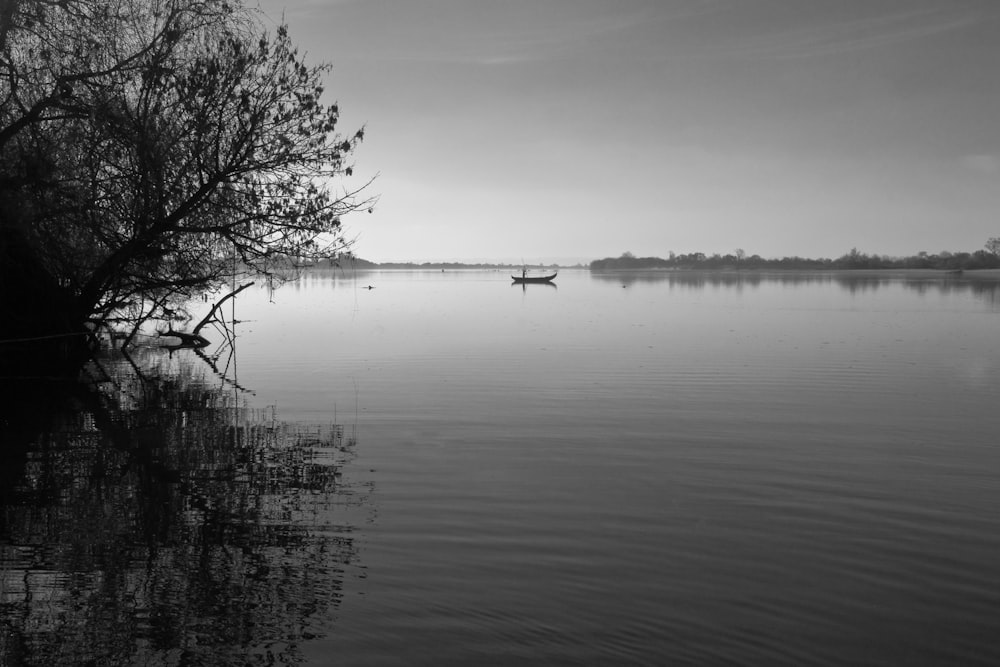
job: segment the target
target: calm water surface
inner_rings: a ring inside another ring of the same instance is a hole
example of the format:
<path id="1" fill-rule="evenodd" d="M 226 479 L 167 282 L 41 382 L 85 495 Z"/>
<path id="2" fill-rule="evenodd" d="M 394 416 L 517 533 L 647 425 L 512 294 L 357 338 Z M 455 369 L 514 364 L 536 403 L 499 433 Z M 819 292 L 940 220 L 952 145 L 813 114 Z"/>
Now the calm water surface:
<path id="1" fill-rule="evenodd" d="M 321 665 L 997 664 L 1000 660 L 1000 420 L 999 283 L 989 280 L 844 276 L 596 275 L 565 270 L 553 285 L 514 286 L 498 272 L 388 272 L 311 275 L 275 293 L 250 290 L 239 297 L 235 381 L 254 393 L 238 400 L 267 408 L 290 424 L 340 424 L 336 484 L 295 495 L 287 516 L 302 530 L 296 541 L 267 543 L 287 550 L 283 580 L 259 585 L 261 595 L 303 597 L 286 603 L 309 606 L 271 663 Z M 149 650 L 142 664 L 187 664 L 181 654 Z M 296 568 L 309 569 L 319 578 L 286 590 Z M 317 536 L 336 538 L 337 549 L 320 548 Z M 8 580 L 6 602 L 20 600 Z M 301 503 L 322 493 L 334 501 Z"/>
<path id="2" fill-rule="evenodd" d="M 242 377 L 266 399 L 302 414 L 354 410 L 361 444 L 355 473 L 372 482 L 375 519 L 364 530 L 361 555 L 368 576 L 347 596 L 334 633 L 311 648 L 316 665 L 336 654 L 362 664 L 661 663 L 989 663 L 1000 657 L 994 638 L 1000 628 L 1000 454 L 996 446 L 1000 389 L 997 291 L 939 281 L 792 279 L 723 280 L 707 276 L 645 281 L 564 271 L 557 286 L 512 287 L 497 273 L 387 273 L 315 277 L 255 308 L 240 348 Z"/>

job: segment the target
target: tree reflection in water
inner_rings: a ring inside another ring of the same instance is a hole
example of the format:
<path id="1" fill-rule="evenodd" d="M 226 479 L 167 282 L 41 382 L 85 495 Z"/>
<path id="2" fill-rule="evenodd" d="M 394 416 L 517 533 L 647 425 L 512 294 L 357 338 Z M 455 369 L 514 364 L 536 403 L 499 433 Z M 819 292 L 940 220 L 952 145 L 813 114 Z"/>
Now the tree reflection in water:
<path id="1" fill-rule="evenodd" d="M 937 292 L 945 293 L 969 291 L 977 298 L 992 304 L 1000 303 L 1000 275 L 993 271 L 959 273 L 925 270 L 901 271 L 885 270 L 851 271 L 794 270 L 782 271 L 751 270 L 743 271 L 664 270 L 611 270 L 589 273 L 592 279 L 601 282 L 619 284 L 623 287 L 639 284 L 668 283 L 670 287 L 701 289 L 709 286 L 740 289 L 747 288 L 755 289 L 766 283 L 789 285 L 816 284 L 836 284 L 852 293 L 872 291 L 892 285 L 899 285 L 922 294 Z"/>
<path id="2" fill-rule="evenodd" d="M 102 381 L 86 383 L 19 382 L 15 392 L 4 396 L 8 415 L 0 417 L 4 461 L 0 482 L 0 665 L 285 665 L 301 663 L 301 643 L 328 631 L 346 573 L 355 566 L 351 512 L 364 511 L 363 496 L 343 484 L 339 473 L 355 442 L 340 426 L 303 427 L 280 422 L 272 409 L 249 409 L 235 383 L 198 374 L 204 363 L 182 363 L 160 351 L 148 351 L 138 362 L 120 355 L 88 370 Z"/>

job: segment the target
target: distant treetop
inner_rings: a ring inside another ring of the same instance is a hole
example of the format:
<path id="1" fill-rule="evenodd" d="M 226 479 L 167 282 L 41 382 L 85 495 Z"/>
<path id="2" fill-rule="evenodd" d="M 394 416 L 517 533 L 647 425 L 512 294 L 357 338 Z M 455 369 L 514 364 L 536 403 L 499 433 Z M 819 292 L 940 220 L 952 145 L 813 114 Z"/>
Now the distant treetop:
<path id="1" fill-rule="evenodd" d="M 795 256 L 775 259 L 763 258 L 758 255 L 747 256 L 744 250 L 738 248 L 734 253 L 723 255 L 717 254 L 709 255 L 699 252 L 684 254 L 670 253 L 668 259 L 654 256 L 636 257 L 632 252 L 625 252 L 620 257 L 595 260 L 589 264 L 590 270 L 687 269 L 735 270 L 740 269 L 797 269 L 802 270 L 833 269 L 919 269 L 952 270 L 1000 269 L 1000 236 L 988 239 L 985 249 L 970 253 L 945 251 L 935 254 L 924 252 L 908 257 L 893 257 L 863 253 L 856 248 L 835 259 L 814 259 Z"/>

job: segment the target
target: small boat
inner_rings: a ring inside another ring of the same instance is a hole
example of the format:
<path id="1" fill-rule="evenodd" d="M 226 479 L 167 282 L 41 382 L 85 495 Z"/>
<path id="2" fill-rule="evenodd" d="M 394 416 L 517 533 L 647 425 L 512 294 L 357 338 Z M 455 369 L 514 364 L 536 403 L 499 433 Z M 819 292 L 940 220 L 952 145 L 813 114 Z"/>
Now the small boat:
<path id="1" fill-rule="evenodd" d="M 546 276 L 529 276 L 525 275 L 519 276 L 510 276 L 515 283 L 551 283 L 556 277 L 558 273 L 554 273 Z"/>

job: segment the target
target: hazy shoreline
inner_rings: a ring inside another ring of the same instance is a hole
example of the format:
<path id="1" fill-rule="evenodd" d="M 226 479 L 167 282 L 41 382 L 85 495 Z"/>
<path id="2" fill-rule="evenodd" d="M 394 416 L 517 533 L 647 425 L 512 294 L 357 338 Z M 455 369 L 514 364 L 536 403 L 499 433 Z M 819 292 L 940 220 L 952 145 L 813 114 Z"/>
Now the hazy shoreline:
<path id="1" fill-rule="evenodd" d="M 922 269 L 878 268 L 860 269 L 832 268 L 732 268 L 728 267 L 712 268 L 671 267 L 667 268 L 615 268 L 593 269 L 581 265 L 568 266 L 547 265 L 527 267 L 534 270 L 584 271 L 597 274 L 637 274 L 641 273 L 672 274 L 702 274 L 757 275 L 776 274 L 780 275 L 797 274 L 831 274 L 856 276 L 926 278 L 977 278 L 1000 279 L 1000 269 L 966 269 L 958 272 L 938 269 Z M 520 270 L 521 266 L 503 265 L 434 265 L 391 263 L 390 265 L 368 264 L 362 266 L 304 267 L 307 272 L 330 272 L 427 271 L 439 272 L 452 271 L 485 271 L 502 272 L 514 270 Z"/>

